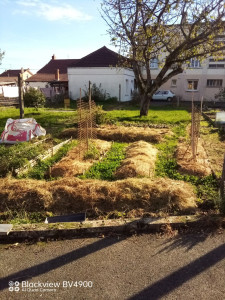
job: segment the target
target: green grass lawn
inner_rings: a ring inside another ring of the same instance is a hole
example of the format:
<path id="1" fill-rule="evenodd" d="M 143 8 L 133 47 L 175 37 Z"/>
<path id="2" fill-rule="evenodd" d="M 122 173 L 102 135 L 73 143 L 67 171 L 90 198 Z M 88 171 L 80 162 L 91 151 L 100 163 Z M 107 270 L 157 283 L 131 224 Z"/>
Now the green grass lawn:
<path id="1" fill-rule="evenodd" d="M 186 123 L 190 121 L 191 119 L 190 113 L 185 109 L 179 108 L 174 108 L 166 106 L 160 107 L 153 107 L 149 109 L 149 111 L 148 116 L 146 116 L 140 117 L 140 113 L 137 107 L 127 107 L 123 109 L 119 110 L 117 110 L 107 111 L 107 119 L 117 122 L 145 123 L 162 124 L 168 124 L 172 125 L 175 124 Z"/>

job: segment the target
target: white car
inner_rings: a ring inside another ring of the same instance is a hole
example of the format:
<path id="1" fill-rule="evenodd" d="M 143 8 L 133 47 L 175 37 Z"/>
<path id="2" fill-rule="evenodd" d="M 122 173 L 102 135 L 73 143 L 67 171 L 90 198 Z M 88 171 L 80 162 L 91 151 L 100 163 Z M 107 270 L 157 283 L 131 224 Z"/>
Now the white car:
<path id="1" fill-rule="evenodd" d="M 172 97 L 175 97 L 175 94 L 169 90 L 160 90 L 162 91 L 157 91 L 154 95 L 153 93 L 152 100 L 163 100 L 170 101 L 174 98 Z"/>

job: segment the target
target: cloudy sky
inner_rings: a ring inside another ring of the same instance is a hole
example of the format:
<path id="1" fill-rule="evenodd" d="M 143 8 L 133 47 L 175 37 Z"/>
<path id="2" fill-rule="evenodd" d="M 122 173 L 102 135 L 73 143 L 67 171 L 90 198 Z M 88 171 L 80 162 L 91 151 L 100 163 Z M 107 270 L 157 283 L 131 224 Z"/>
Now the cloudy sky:
<path id="1" fill-rule="evenodd" d="M 107 28 L 105 23 L 102 19 L 99 12 L 101 0 L 66 0 L 62 1 L 58 0 L 0 0 L 0 47 L 1 51 L 5 51 L 5 55 L 0 66 L 0 73 L 7 69 L 11 69 L 30 68 L 34 74 L 50 60 L 54 53 L 58 59 L 75 58 L 80 58 L 105 45 L 112 50 L 117 51 L 114 47 L 110 45 L 110 37 L 106 32 Z"/>

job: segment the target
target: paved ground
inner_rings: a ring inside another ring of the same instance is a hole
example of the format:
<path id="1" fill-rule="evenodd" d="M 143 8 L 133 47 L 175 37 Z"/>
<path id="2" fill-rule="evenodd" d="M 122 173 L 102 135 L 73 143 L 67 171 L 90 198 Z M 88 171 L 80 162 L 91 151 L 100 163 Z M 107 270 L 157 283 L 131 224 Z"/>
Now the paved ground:
<path id="1" fill-rule="evenodd" d="M 12 247 L 0 244 L 0 299 L 30 299 L 69 299 L 174 299 L 225 299 L 225 231 L 213 234 L 185 234 L 172 237 L 156 235 L 147 235 L 126 237 L 120 236 L 59 241 L 29 245 L 22 244 Z M 19 281 L 19 286 L 15 287 L 14 281 Z M 93 282 L 93 287 L 83 287 L 87 285 L 91 286 Z M 13 291 L 9 291 L 9 281 L 10 287 Z M 20 289 L 17 293 L 16 288 Z M 73 284 L 76 286 L 68 286 Z"/>

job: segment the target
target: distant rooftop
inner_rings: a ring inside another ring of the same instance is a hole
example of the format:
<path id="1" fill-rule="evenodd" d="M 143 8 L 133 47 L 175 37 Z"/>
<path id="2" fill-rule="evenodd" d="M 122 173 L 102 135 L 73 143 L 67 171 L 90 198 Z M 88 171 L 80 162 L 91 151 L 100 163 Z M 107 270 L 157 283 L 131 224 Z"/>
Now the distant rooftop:
<path id="1" fill-rule="evenodd" d="M 59 69 L 59 80 L 62 81 L 68 81 L 67 68 L 78 61 L 80 60 L 78 59 L 56 59 L 55 55 L 53 55 L 51 60 L 42 68 L 34 75 L 30 77 L 27 81 L 32 82 L 40 82 L 44 81 L 48 82 L 56 80 L 55 79 L 55 74 L 57 69 Z"/>
<path id="2" fill-rule="evenodd" d="M 111 50 L 104 46 L 103 47 L 93 52 L 82 58 L 76 63 L 70 66 L 73 67 L 82 67 L 80 68 L 87 67 L 114 67 L 118 65 L 120 63 L 122 56 L 121 56 L 117 53 Z"/>

